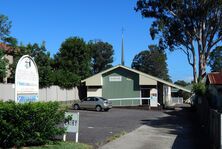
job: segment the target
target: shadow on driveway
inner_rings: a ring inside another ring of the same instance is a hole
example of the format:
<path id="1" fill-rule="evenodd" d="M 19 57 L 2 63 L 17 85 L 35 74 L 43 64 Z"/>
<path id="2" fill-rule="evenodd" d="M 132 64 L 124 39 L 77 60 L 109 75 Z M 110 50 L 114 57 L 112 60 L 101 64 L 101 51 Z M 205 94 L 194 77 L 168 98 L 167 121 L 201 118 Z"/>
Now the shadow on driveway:
<path id="1" fill-rule="evenodd" d="M 199 127 L 198 124 L 195 111 L 190 110 L 192 109 L 187 107 L 185 108 L 178 108 L 175 110 L 165 110 L 167 111 L 163 112 L 169 116 L 164 117 L 160 117 L 154 120 L 146 119 L 141 120 L 141 124 L 143 125 L 147 125 L 156 128 L 160 128 L 168 130 L 167 133 L 170 134 L 176 135 L 176 138 L 173 144 L 172 149 L 199 149 L 197 148 L 205 149 L 209 148 L 209 145 L 205 135 L 204 134 L 200 125 Z"/>

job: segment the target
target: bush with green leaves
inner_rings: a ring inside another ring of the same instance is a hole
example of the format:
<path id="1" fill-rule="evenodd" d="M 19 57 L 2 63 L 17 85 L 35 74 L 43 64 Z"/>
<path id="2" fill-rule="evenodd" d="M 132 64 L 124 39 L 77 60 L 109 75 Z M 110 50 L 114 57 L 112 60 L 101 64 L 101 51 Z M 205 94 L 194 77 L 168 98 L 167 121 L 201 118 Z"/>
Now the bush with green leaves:
<path id="1" fill-rule="evenodd" d="M 65 109 L 61 109 L 58 102 L 45 102 L 27 103 L 21 104 L 13 102 L 4 102 L 0 101 L 0 148 L 16 147 L 25 146 L 40 145 L 48 143 L 54 140 L 57 135 L 62 135 L 66 130 L 58 125 L 65 121 L 64 120 L 64 115 Z"/>
<path id="2" fill-rule="evenodd" d="M 205 95 L 206 89 L 206 87 L 204 83 L 200 82 L 195 84 L 194 83 L 192 90 L 195 94 L 201 96 Z"/>

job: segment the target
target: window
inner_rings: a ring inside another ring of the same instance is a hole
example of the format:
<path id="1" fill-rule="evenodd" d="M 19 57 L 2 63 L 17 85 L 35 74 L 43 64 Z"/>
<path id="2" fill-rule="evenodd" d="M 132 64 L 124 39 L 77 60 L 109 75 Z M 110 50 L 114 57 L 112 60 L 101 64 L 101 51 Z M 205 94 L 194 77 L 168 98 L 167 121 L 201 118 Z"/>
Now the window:
<path id="1" fill-rule="evenodd" d="M 89 100 L 90 101 L 95 101 L 94 97 L 90 97 Z"/>
<path id="2" fill-rule="evenodd" d="M 87 101 L 88 98 L 84 98 L 84 99 L 81 100 L 83 101 Z"/>

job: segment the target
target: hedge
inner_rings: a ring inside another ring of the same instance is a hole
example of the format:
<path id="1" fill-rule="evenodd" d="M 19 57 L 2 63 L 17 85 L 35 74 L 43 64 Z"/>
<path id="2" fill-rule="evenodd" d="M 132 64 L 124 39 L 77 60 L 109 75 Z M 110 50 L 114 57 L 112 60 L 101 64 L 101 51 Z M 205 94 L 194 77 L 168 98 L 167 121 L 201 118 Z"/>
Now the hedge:
<path id="1" fill-rule="evenodd" d="M 0 148 L 17 147 L 23 146 L 42 145 L 54 140 L 56 136 L 64 133 L 65 129 L 59 126 L 64 120 L 64 114 L 65 110 L 60 109 L 58 102 L 45 102 L 27 103 L 21 104 L 13 102 L 4 102 L 0 101 Z"/>

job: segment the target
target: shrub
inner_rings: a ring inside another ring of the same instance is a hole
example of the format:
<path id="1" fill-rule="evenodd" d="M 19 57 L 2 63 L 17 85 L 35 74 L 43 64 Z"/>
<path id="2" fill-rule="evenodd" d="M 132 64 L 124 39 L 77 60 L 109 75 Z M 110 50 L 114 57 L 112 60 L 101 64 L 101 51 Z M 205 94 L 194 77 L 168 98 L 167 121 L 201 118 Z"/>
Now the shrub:
<path id="1" fill-rule="evenodd" d="M 58 102 L 51 102 L 43 103 L 39 102 L 33 103 L 27 103 L 21 104 L 10 101 L 11 102 L 4 102 L 0 101 L 0 148 L 25 146 L 38 145 L 46 144 L 47 143 L 54 139 L 57 135 L 61 135 L 65 132 L 64 128 L 57 126 L 64 121 L 64 114 L 65 110 L 60 109 Z"/>
<path id="2" fill-rule="evenodd" d="M 206 89 L 206 87 L 204 83 L 200 82 L 195 84 L 194 83 L 192 90 L 196 95 L 201 96 L 205 95 Z"/>

